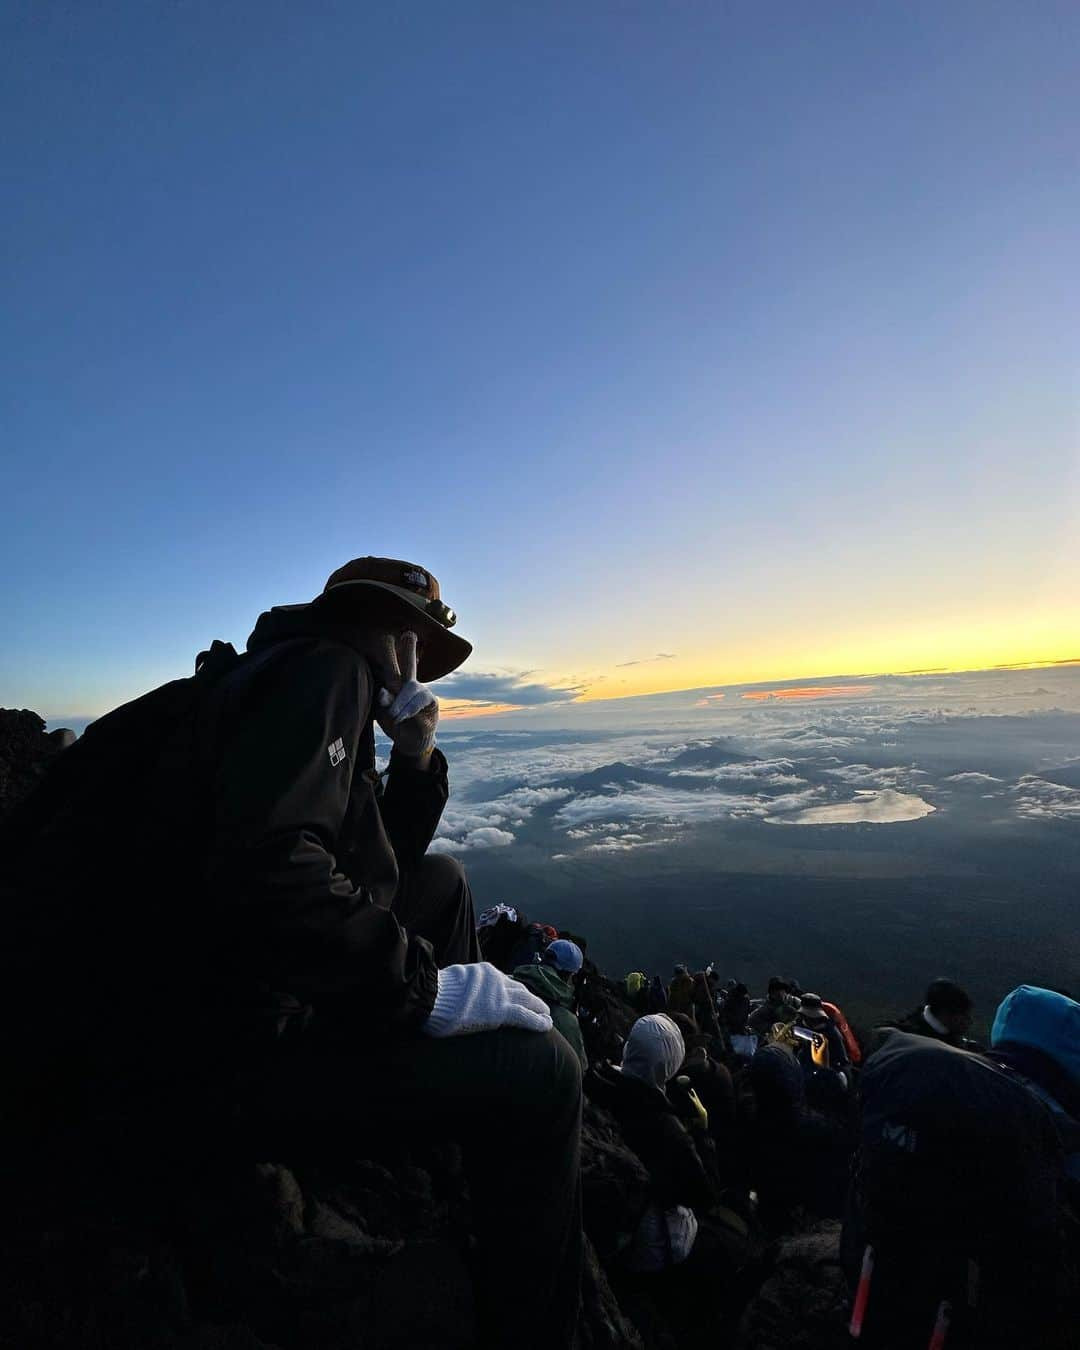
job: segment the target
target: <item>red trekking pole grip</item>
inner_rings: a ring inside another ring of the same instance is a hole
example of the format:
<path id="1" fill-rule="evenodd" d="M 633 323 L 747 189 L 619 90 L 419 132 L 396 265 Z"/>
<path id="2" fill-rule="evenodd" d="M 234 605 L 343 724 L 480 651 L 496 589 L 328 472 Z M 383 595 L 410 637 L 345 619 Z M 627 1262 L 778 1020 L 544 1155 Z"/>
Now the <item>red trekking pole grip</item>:
<path id="1" fill-rule="evenodd" d="M 861 1337 L 869 1296 L 874 1264 L 874 1253 L 872 1247 L 866 1246 L 849 1327 L 849 1336 L 856 1340 Z"/>
<path id="2" fill-rule="evenodd" d="M 929 1344 L 928 1350 L 944 1350 L 945 1343 L 951 1320 L 951 1304 L 947 1301 L 942 1301 L 939 1307 L 934 1327 Z"/>

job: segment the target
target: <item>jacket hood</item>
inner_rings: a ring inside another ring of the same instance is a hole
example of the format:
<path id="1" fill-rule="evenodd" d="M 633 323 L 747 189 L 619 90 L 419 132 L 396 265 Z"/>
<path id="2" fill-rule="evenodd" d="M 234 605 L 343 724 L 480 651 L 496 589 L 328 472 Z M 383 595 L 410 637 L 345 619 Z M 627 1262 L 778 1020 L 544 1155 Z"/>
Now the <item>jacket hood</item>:
<path id="1" fill-rule="evenodd" d="M 530 964 L 517 967 L 512 973 L 514 978 L 547 1002 L 570 1008 L 572 1004 L 573 990 L 555 971 L 538 964 Z"/>
<path id="2" fill-rule="evenodd" d="M 622 1066 L 624 1073 L 657 1087 L 662 1091 L 668 1081 L 678 1070 L 685 1055 L 685 1044 L 682 1033 L 670 1017 L 663 1014 L 654 1014 L 641 1018 L 634 1023 L 623 1049 Z"/>
<path id="3" fill-rule="evenodd" d="M 306 604 L 275 606 L 261 615 L 247 641 L 247 651 L 259 651 L 276 644 L 301 638 L 323 639 L 339 642 L 364 655 L 366 630 L 360 624 L 323 613 Z"/>
<path id="4" fill-rule="evenodd" d="M 1074 1090 L 1080 1089 L 1080 1003 L 1058 992 L 1028 985 L 1021 985 L 1008 994 L 997 1010 L 991 1033 L 991 1045 L 995 1048 L 1024 1047 L 1040 1052 L 1055 1061 L 1072 1083 Z"/>

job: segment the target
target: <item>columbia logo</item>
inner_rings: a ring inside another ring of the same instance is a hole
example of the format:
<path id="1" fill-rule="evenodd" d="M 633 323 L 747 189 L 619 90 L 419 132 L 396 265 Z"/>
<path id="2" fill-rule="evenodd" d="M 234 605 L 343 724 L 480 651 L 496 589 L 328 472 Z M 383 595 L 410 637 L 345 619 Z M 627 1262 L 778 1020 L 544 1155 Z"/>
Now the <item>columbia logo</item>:
<path id="1" fill-rule="evenodd" d="M 346 759 L 346 754 L 342 738 L 339 738 L 328 746 L 328 753 L 331 766 L 335 767 Z"/>

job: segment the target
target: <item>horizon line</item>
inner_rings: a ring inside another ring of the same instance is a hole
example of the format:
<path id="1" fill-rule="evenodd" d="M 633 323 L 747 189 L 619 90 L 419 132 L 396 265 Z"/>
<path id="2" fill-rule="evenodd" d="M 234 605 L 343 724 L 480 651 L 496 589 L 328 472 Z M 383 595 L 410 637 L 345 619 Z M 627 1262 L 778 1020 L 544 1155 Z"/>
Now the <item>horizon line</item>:
<path id="1" fill-rule="evenodd" d="M 505 704 L 489 711 L 455 711 L 444 714 L 448 720 L 463 720 L 469 717 L 484 717 L 531 711 L 533 707 L 580 706 L 595 703 L 627 702 L 637 699 L 684 694 L 713 694 L 730 691 L 766 691 L 795 687 L 812 687 L 817 683 L 840 681 L 869 681 L 877 679 L 906 679 L 936 675 L 966 675 L 1035 669 L 1050 669 L 1080 665 L 1080 656 L 1066 658 L 1039 659 L 980 667 L 939 667 L 854 673 L 837 672 L 810 676 L 780 678 L 771 680 L 739 681 L 723 684 L 694 685 L 672 690 L 658 690 L 596 698 L 580 697 L 562 702 L 533 705 Z M 54 729 L 62 729 L 64 717 L 76 721 L 93 721 L 105 715 L 111 708 L 98 713 L 72 712 L 61 714 L 36 713 L 48 724 L 55 723 Z M 446 698 L 447 703 L 468 705 L 473 700 Z M 824 689 L 821 696 L 829 697 Z"/>

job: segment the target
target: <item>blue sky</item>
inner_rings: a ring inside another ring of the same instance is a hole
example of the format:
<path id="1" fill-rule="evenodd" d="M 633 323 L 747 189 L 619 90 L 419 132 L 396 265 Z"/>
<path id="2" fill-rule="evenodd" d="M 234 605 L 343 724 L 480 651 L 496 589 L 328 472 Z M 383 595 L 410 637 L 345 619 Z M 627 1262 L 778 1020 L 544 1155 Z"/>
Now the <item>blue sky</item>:
<path id="1" fill-rule="evenodd" d="M 95 712 L 181 671 L 214 635 L 242 642 L 262 607 L 309 598 L 339 562 L 366 551 L 413 558 L 436 571 L 477 651 L 468 668 L 605 696 L 760 679 L 1072 656 L 1080 568 L 1076 359 L 1080 11 L 1072 4 L 427 4 L 119 3 L 106 6 L 12 6 L 4 22 L 2 100 L 9 210 L 3 228 L 4 511 L 0 701 L 53 714 Z"/>

